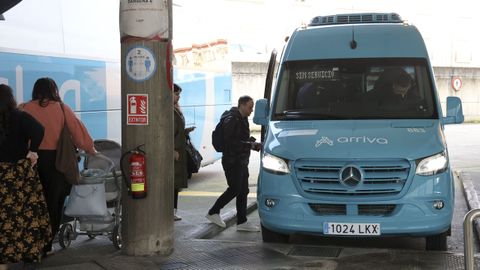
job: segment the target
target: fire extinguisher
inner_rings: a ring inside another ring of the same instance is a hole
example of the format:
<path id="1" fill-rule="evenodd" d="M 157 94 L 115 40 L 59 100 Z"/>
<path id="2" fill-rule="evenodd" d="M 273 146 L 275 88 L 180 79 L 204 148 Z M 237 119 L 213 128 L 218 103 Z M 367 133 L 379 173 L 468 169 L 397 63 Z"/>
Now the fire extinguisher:
<path id="1" fill-rule="evenodd" d="M 122 174 L 130 194 L 134 199 L 145 198 L 147 194 L 147 181 L 146 174 L 147 176 L 146 165 L 146 159 L 145 152 L 138 147 L 134 150 L 128 151 L 122 155 L 121 161 L 122 167 L 121 165 Z M 129 182 L 126 177 L 126 172 L 123 168 L 123 159 L 130 154 L 128 163 L 129 165 Z"/>

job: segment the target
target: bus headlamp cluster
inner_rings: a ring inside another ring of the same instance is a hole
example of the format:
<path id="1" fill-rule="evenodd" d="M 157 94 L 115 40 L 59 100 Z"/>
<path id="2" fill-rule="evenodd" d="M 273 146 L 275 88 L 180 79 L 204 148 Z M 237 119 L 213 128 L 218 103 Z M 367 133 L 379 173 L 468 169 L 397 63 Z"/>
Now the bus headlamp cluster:
<path id="1" fill-rule="evenodd" d="M 416 174 L 419 175 L 424 176 L 428 176 L 438 174 L 444 172 L 448 167 L 448 162 L 447 155 L 445 151 L 442 152 L 437 154 L 429 157 L 417 160 L 417 165 Z"/>
<path id="2" fill-rule="evenodd" d="M 275 156 L 267 153 L 264 153 L 263 157 L 262 158 L 262 167 L 266 170 L 273 173 L 280 174 L 289 174 L 290 172 L 287 162 L 281 158 Z"/>

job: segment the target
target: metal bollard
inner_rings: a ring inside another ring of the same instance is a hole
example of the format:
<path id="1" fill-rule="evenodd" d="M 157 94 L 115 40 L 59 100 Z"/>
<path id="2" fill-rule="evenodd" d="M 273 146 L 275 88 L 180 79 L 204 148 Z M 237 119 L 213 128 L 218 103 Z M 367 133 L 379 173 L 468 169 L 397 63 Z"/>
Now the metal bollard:
<path id="1" fill-rule="evenodd" d="M 474 266 L 473 237 L 474 237 L 473 230 L 473 222 L 479 215 L 480 217 L 480 209 L 473 209 L 468 212 L 465 216 L 463 225 L 464 233 L 464 256 L 465 270 L 474 270 Z"/>

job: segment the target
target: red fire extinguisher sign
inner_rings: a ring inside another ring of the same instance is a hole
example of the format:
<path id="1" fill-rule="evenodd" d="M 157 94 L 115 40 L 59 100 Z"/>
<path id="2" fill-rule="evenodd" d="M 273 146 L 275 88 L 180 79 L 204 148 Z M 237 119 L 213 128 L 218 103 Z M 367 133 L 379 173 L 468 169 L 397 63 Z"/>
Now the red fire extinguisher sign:
<path id="1" fill-rule="evenodd" d="M 148 94 L 127 94 L 127 125 L 148 125 Z"/>

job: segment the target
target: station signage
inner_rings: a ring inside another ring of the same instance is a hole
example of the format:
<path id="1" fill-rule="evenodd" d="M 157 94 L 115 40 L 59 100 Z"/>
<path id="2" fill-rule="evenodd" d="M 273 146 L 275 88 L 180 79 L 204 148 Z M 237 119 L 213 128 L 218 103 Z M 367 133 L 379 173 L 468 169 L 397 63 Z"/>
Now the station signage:
<path id="1" fill-rule="evenodd" d="M 157 66 L 154 55 L 152 51 L 146 47 L 142 46 L 134 46 L 128 50 L 125 61 L 126 65 L 125 70 L 129 78 L 137 82 L 142 82 L 152 77 L 155 73 Z"/>
<path id="2" fill-rule="evenodd" d="M 127 94 L 127 125 L 148 125 L 148 94 Z"/>
<path id="3" fill-rule="evenodd" d="M 463 83 L 462 82 L 461 78 L 459 77 L 452 77 L 451 83 L 453 88 L 455 91 L 459 91 L 461 88 Z"/>
<path id="4" fill-rule="evenodd" d="M 150 39 L 156 39 L 169 38 L 169 18 L 167 5 L 167 1 L 161 0 L 120 0 L 120 31 L 121 37 L 129 36 L 134 37 Z"/>

